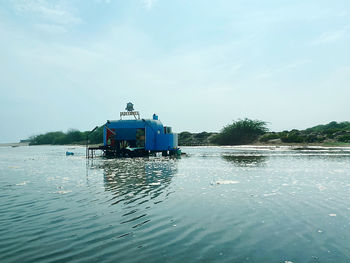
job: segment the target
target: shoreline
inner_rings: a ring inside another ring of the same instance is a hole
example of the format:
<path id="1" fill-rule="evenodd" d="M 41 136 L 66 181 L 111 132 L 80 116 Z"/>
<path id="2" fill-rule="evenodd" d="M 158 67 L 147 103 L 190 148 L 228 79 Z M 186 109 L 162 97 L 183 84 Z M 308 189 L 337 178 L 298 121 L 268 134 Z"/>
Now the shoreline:
<path id="1" fill-rule="evenodd" d="M 0 143 L 0 147 L 14 147 L 25 146 L 29 146 L 29 145 L 28 141 L 27 143 Z"/>
<path id="2" fill-rule="evenodd" d="M 285 147 L 293 149 L 304 149 L 335 148 L 350 148 L 350 143 L 312 143 L 308 144 L 298 143 L 261 143 L 257 143 L 244 145 L 179 145 L 180 149 L 182 147 L 235 147 L 239 148 L 242 147 L 246 148 L 247 147 L 252 148 L 275 147 L 273 148 Z M 55 145 L 51 144 L 39 145 L 29 145 L 29 143 L 0 143 L 0 147 L 9 147 L 32 146 L 54 146 L 77 147 L 85 147 L 85 145 L 79 144 L 73 144 Z M 96 147 L 102 144 L 89 144 L 89 146 Z"/>

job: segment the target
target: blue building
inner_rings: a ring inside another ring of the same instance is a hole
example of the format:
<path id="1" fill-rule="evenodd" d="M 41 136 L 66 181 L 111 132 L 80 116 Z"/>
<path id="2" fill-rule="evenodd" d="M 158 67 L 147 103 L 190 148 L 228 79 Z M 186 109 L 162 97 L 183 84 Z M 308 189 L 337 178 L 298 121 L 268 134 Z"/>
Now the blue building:
<path id="1" fill-rule="evenodd" d="M 179 153 L 178 142 L 178 138 L 177 134 L 173 133 L 171 127 L 164 126 L 158 119 L 158 115 L 154 114 L 152 119 L 141 119 L 139 112 L 134 111 L 132 103 L 127 103 L 126 112 L 121 112 L 120 115 L 121 119 L 119 120 L 108 121 L 104 126 L 103 141 L 103 145 L 101 148 L 107 157 L 132 156 L 143 156 L 160 152 L 164 155 L 174 155 Z M 122 116 L 133 116 L 135 119 L 122 120 Z"/>

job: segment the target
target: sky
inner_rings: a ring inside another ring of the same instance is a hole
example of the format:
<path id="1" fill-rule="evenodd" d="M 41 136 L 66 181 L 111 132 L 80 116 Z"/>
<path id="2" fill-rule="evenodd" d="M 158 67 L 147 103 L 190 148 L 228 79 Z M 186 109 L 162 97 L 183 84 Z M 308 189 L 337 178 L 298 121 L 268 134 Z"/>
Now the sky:
<path id="1" fill-rule="evenodd" d="M 15 142 L 44 132 L 73 129 L 88 130 L 109 120 L 117 119 L 130 100 L 143 118 L 149 118 L 156 112 L 163 124 L 173 127 L 174 132 L 219 131 L 222 127 L 238 119 L 247 118 L 266 121 L 270 130 L 277 131 L 306 128 L 332 121 L 350 121 L 350 0 L 298 0 L 291 1 L 271 0 L 98 0 L 0 0 L 0 142 Z"/>

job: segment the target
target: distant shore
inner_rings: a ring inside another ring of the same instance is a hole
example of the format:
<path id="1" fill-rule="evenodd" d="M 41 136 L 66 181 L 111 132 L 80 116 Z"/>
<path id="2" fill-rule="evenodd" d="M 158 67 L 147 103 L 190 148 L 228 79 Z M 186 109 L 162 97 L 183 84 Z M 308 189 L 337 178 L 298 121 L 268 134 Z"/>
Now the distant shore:
<path id="1" fill-rule="evenodd" d="M 25 146 L 29 146 L 29 143 L 27 142 L 25 143 L 0 143 L 0 147 L 14 147 Z"/>
<path id="2" fill-rule="evenodd" d="M 350 147 L 350 143 L 336 142 L 332 142 L 314 143 L 291 143 L 275 142 L 277 143 L 271 142 L 266 142 L 264 143 L 260 142 L 257 142 L 252 144 L 252 145 L 261 146 L 282 146 L 301 147 L 343 147 Z"/>
<path id="3" fill-rule="evenodd" d="M 329 142 L 325 143 L 311 143 L 307 144 L 303 143 L 285 143 L 281 142 L 277 143 L 266 143 L 256 142 L 256 143 L 245 145 L 190 145 L 179 145 L 179 147 L 192 147 L 209 146 L 232 147 L 253 147 L 251 148 L 258 147 L 289 147 L 295 149 L 312 148 L 323 147 L 327 148 L 332 147 L 332 148 L 337 147 L 339 148 L 350 147 L 350 143 Z M 29 143 L 0 143 L 0 147 L 12 147 L 29 146 Z M 78 147 L 85 147 L 85 145 L 81 144 L 70 144 L 60 145 L 46 144 L 46 146 L 55 146 Z M 89 144 L 89 146 L 93 146 L 97 147 L 101 144 Z M 43 145 L 31 145 L 34 146 L 45 146 Z"/>

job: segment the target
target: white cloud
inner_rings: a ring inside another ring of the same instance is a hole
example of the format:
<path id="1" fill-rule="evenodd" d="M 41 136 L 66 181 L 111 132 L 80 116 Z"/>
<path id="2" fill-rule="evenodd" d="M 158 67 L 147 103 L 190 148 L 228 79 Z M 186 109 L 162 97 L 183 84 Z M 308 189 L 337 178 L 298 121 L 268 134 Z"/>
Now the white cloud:
<path id="1" fill-rule="evenodd" d="M 333 43 L 338 41 L 345 37 L 349 30 L 350 26 L 347 26 L 343 28 L 338 30 L 326 32 L 323 33 L 313 41 L 312 42 L 311 44 L 313 45 L 317 45 Z"/>
<path id="2" fill-rule="evenodd" d="M 260 79 L 269 78 L 281 73 L 291 71 L 297 70 L 298 68 L 303 66 L 311 62 L 310 60 L 297 60 L 290 63 L 284 65 L 280 65 L 276 67 L 269 68 L 263 71 L 256 76 L 257 79 Z"/>
<path id="3" fill-rule="evenodd" d="M 145 8 L 149 10 L 150 9 L 151 9 L 155 1 L 156 0 L 142 0 L 143 3 Z"/>
<path id="4" fill-rule="evenodd" d="M 37 24 L 36 27 L 40 30 L 47 33 L 52 34 L 62 34 L 67 32 L 67 31 L 64 27 L 60 25 L 50 24 Z"/>
<path id="5" fill-rule="evenodd" d="M 70 12 L 67 7 L 53 2 L 48 1 L 44 0 L 34 0 L 30 1 L 18 0 L 11 0 L 13 7 L 18 14 L 25 16 L 30 16 L 32 15 L 41 19 L 47 22 L 64 25 L 67 24 L 77 24 L 81 23 L 81 19 L 77 16 Z"/>
<path id="6" fill-rule="evenodd" d="M 99 3 L 103 3 L 110 4 L 111 2 L 111 0 L 95 0 L 95 2 Z"/>
<path id="7" fill-rule="evenodd" d="M 345 17 L 349 16 L 349 13 L 345 11 L 341 11 L 338 16 L 341 17 Z"/>

